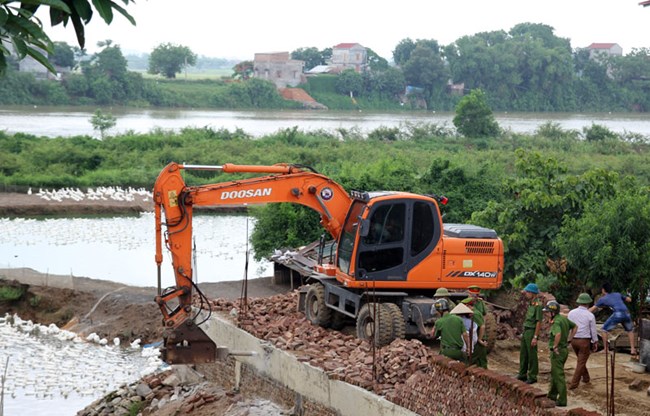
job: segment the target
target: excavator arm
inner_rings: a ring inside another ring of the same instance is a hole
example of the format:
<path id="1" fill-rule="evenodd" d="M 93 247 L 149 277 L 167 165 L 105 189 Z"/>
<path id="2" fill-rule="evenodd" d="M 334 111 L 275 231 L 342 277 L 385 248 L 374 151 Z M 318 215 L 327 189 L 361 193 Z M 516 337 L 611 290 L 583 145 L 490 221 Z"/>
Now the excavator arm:
<path id="1" fill-rule="evenodd" d="M 170 363 L 210 362 L 216 359 L 216 346 L 198 326 L 197 317 L 192 311 L 192 297 L 194 289 L 200 293 L 193 280 L 192 257 L 192 229 L 193 207 L 198 206 L 240 206 L 278 202 L 288 202 L 300 204 L 315 210 L 321 215 L 321 225 L 337 240 L 352 200 L 347 192 L 338 184 L 325 176 L 302 166 L 283 164 L 263 166 L 225 164 L 221 166 L 183 165 L 171 162 L 160 172 L 154 187 L 156 247 L 155 259 L 158 271 L 158 295 L 156 299 L 163 315 L 163 324 L 166 328 L 163 359 Z M 187 186 L 182 176 L 182 170 L 210 170 L 228 173 L 249 173 L 262 175 L 257 177 L 199 186 Z M 175 278 L 175 287 L 161 291 L 161 266 L 163 258 L 163 243 L 170 252 Z"/>

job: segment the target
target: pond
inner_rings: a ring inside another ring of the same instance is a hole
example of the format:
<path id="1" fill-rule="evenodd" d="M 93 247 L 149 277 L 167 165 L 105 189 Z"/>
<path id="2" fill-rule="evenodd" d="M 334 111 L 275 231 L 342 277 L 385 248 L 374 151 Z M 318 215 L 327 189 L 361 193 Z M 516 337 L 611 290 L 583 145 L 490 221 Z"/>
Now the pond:
<path id="1" fill-rule="evenodd" d="M 37 219 L 15 218 L 0 218 L 0 267 L 28 267 L 43 273 L 69 275 L 113 281 L 135 286 L 155 286 L 157 281 L 155 257 L 154 213 L 142 213 L 138 216 L 94 218 L 53 218 Z M 246 253 L 250 248 L 248 240 L 254 226 L 254 220 L 245 215 L 198 214 L 194 218 L 194 238 L 196 246 L 196 258 L 195 275 L 199 282 L 214 282 L 244 279 Z M 248 278 L 267 276 L 273 272 L 268 260 L 254 261 L 252 251 L 249 258 Z M 166 287 L 175 285 L 169 253 L 163 249 L 162 286 Z"/>

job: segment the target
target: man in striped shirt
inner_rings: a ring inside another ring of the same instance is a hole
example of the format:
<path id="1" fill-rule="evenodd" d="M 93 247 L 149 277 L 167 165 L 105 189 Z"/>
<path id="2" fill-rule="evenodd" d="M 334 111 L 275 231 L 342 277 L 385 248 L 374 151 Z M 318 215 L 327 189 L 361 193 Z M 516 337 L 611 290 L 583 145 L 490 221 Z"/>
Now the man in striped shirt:
<path id="1" fill-rule="evenodd" d="M 587 293 L 581 293 L 577 298 L 576 302 L 579 306 L 569 312 L 568 319 L 577 325 L 577 330 L 571 342 L 572 347 L 577 356 L 577 362 L 575 371 L 571 382 L 568 388 L 572 390 L 578 387 L 581 379 L 585 383 L 590 383 L 590 376 L 586 365 L 592 350 L 596 352 L 598 339 L 596 327 L 596 321 L 594 315 L 589 311 L 588 306 L 592 301 L 591 296 Z"/>

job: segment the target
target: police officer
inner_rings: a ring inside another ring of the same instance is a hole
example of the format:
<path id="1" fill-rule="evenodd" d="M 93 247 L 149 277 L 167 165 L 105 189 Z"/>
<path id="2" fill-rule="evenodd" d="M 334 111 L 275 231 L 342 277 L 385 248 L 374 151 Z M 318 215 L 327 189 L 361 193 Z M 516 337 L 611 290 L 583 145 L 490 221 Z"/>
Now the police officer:
<path id="1" fill-rule="evenodd" d="M 477 328 L 477 338 L 472 355 L 470 364 L 487 369 L 487 345 L 488 345 L 485 334 L 485 324 L 484 317 L 477 309 L 477 299 L 473 297 L 468 297 L 461 302 L 470 308 L 473 313 L 472 319 Z"/>
<path id="2" fill-rule="evenodd" d="M 528 306 L 525 317 L 521 339 L 520 352 L 520 366 L 517 378 L 529 384 L 536 383 L 538 374 L 538 351 L 537 344 L 541 323 L 543 317 L 542 310 L 542 306 L 538 298 L 539 290 L 536 284 L 530 283 L 521 291 L 528 302 Z"/>
<path id="3" fill-rule="evenodd" d="M 547 397 L 555 401 L 557 406 L 565 407 L 567 404 L 567 388 L 564 370 L 564 366 L 568 356 L 568 344 L 572 339 L 577 327 L 574 323 L 564 316 L 560 314 L 560 306 L 558 302 L 554 301 L 549 301 L 544 308 L 543 311 L 550 314 L 551 323 L 549 339 L 549 343 L 551 367 L 551 378 L 549 391 Z"/>
<path id="4" fill-rule="evenodd" d="M 456 305 L 450 298 L 450 293 L 447 288 L 441 287 L 436 290 L 436 291 L 433 296 L 434 300 L 435 301 L 439 299 L 445 299 L 448 301 L 448 305 L 450 310 L 454 308 Z"/>
<path id="5" fill-rule="evenodd" d="M 480 313 L 484 318 L 487 312 L 487 309 L 483 300 L 480 294 L 480 286 L 473 285 L 468 287 L 469 297 L 474 299 L 473 308 L 474 313 Z"/>
<path id="6" fill-rule="evenodd" d="M 464 342 L 469 346 L 469 337 L 462 320 L 459 316 L 450 314 L 449 302 L 445 299 L 439 299 L 433 304 L 437 311 L 441 314 L 440 318 L 436 320 L 434 328 L 434 338 L 440 337 L 440 350 L 441 354 L 449 358 L 460 361 L 465 362 L 466 358 L 465 353 L 462 351 Z"/>

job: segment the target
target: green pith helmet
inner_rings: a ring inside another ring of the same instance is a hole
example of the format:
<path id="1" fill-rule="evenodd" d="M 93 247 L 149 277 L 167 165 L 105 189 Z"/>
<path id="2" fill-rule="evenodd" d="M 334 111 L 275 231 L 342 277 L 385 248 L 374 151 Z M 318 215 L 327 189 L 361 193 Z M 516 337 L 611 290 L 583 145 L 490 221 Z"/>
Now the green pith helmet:
<path id="1" fill-rule="evenodd" d="M 476 301 L 476 299 L 472 297 L 469 297 L 464 299 L 460 302 L 463 304 L 469 304 L 470 306 L 474 304 Z"/>
<path id="2" fill-rule="evenodd" d="M 591 297 L 588 293 L 581 293 L 578 297 L 576 301 L 577 304 L 585 305 L 587 304 L 591 304 L 593 301 Z"/>
<path id="3" fill-rule="evenodd" d="M 449 311 L 449 304 L 447 300 L 443 298 L 442 299 L 438 299 L 434 304 L 435 309 L 440 312 L 447 311 Z"/>
<path id="4" fill-rule="evenodd" d="M 553 300 L 549 301 L 548 301 L 546 305 L 543 309 L 544 312 L 550 312 L 553 316 L 557 315 L 560 311 L 560 304 L 557 302 Z"/>
<path id="5" fill-rule="evenodd" d="M 442 287 L 437 289 L 434 295 L 434 297 L 449 297 L 450 295 L 450 294 L 447 288 Z"/>

